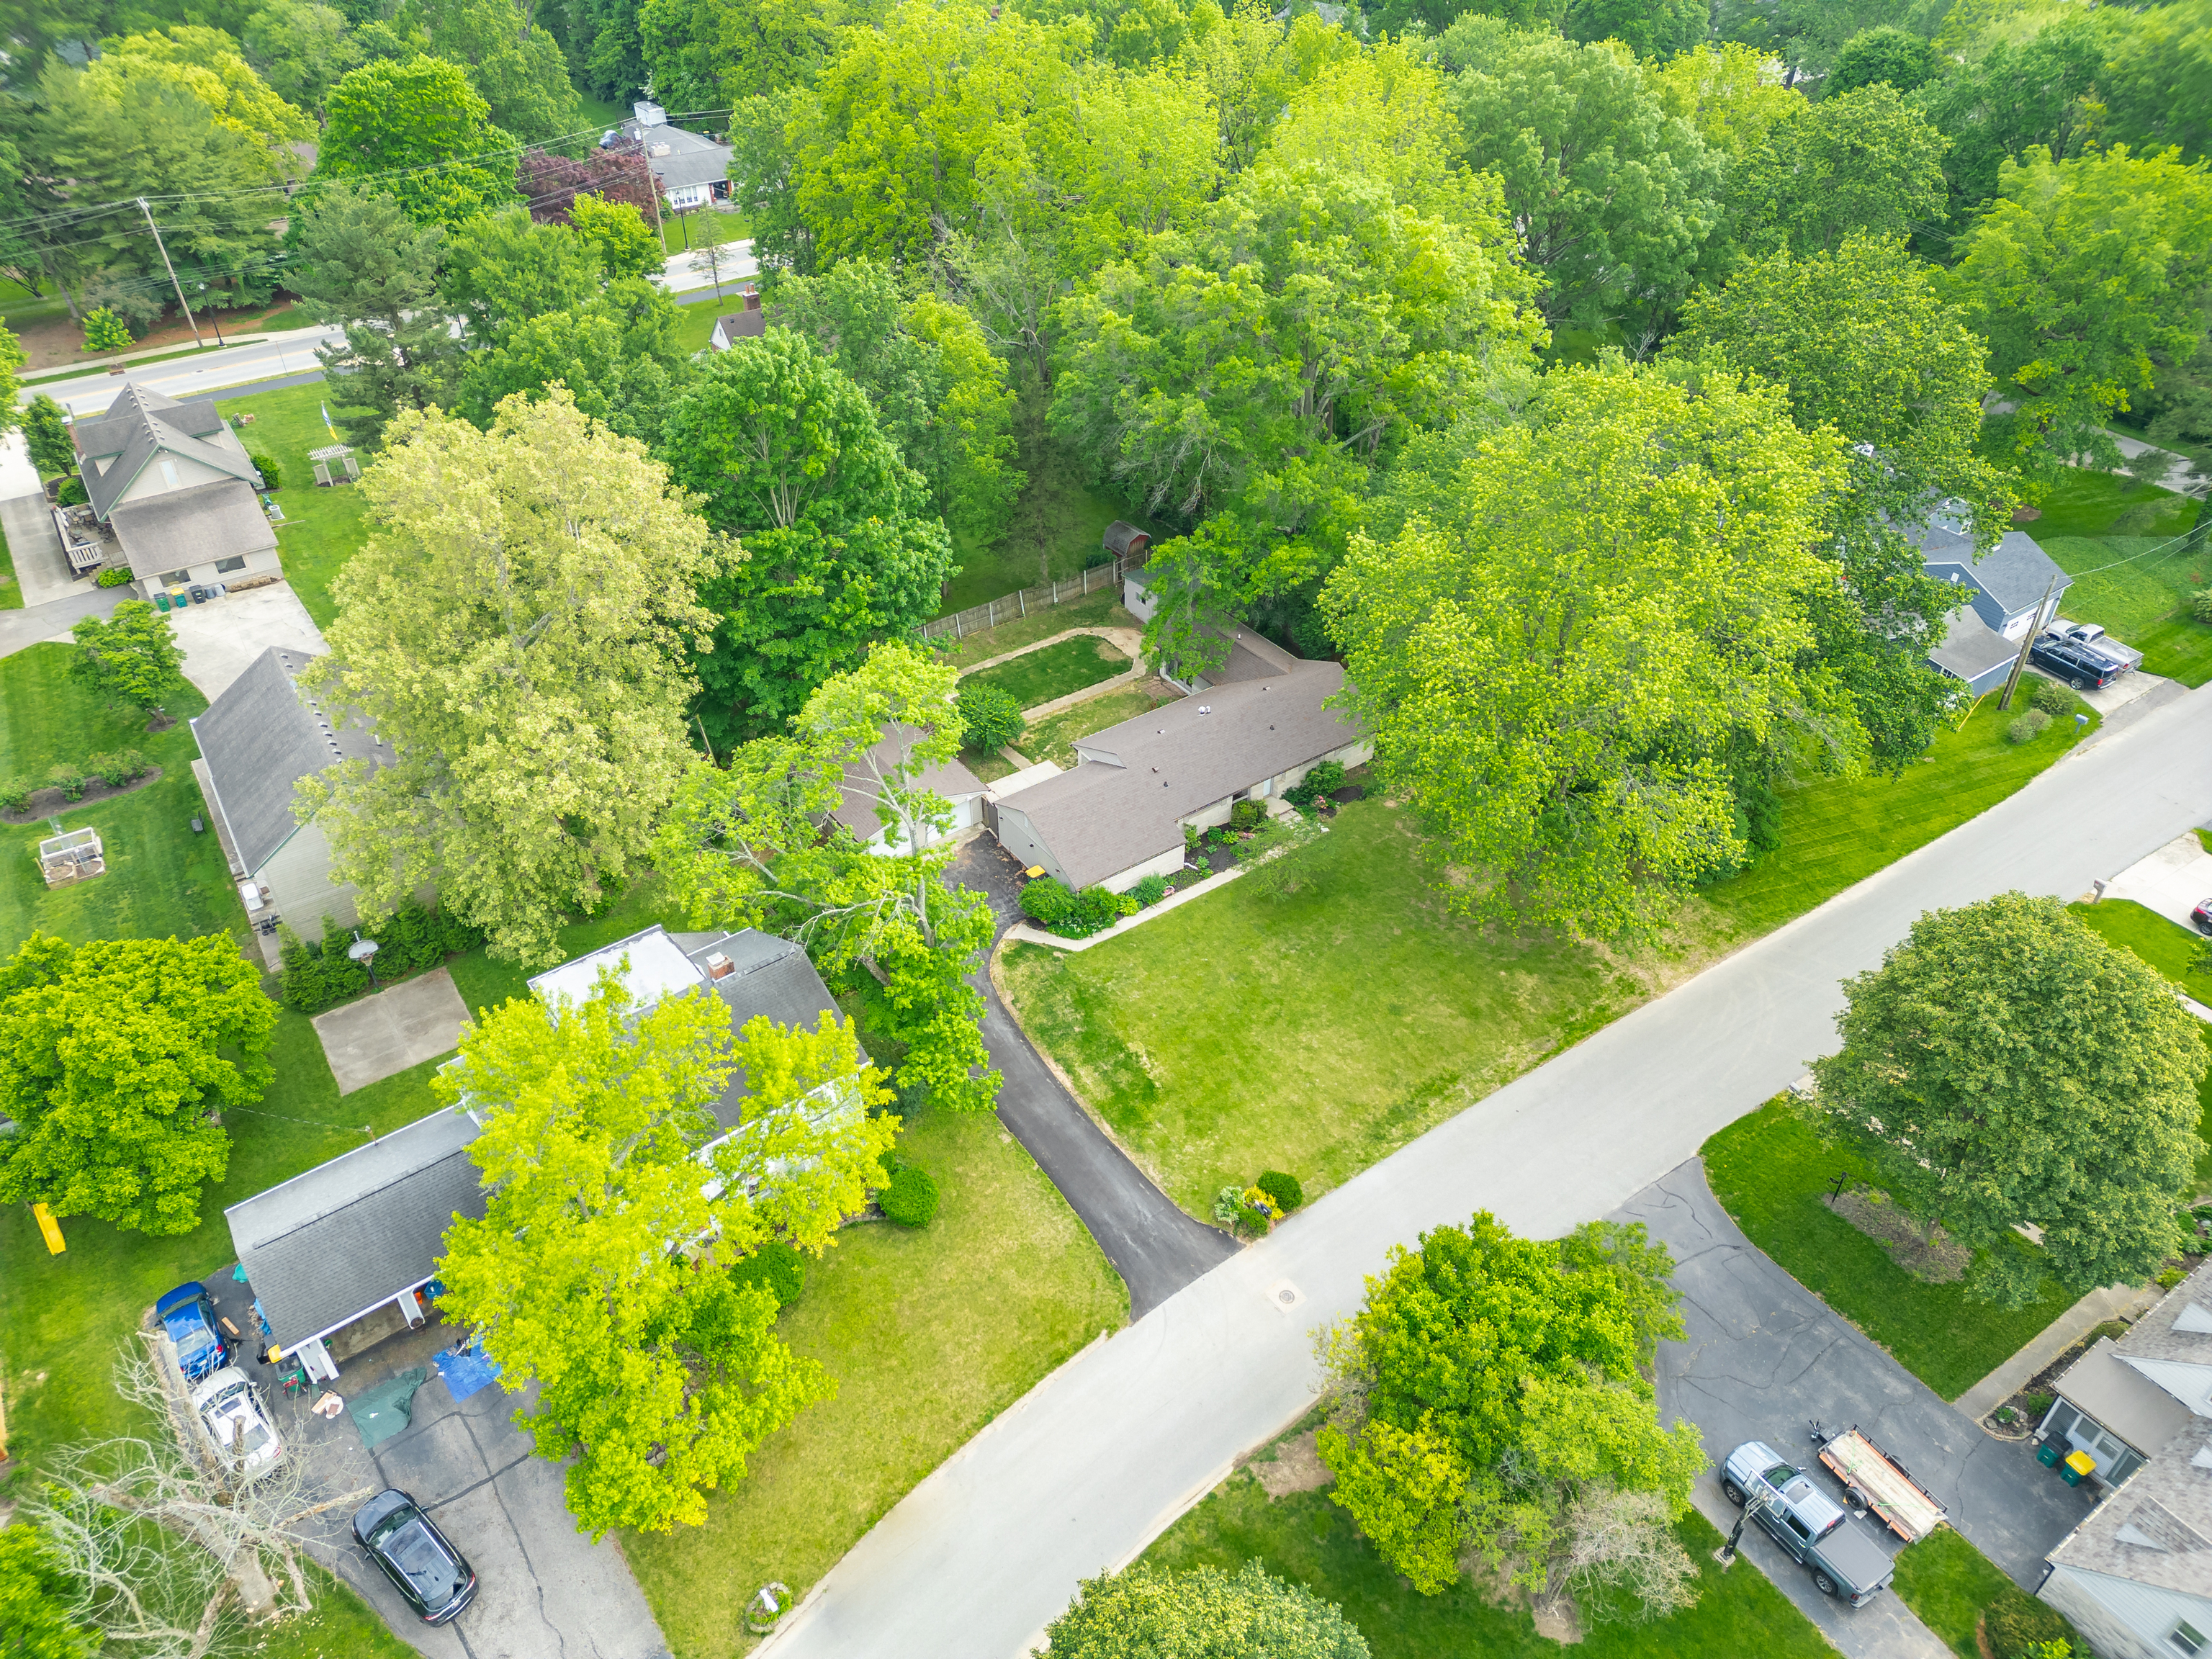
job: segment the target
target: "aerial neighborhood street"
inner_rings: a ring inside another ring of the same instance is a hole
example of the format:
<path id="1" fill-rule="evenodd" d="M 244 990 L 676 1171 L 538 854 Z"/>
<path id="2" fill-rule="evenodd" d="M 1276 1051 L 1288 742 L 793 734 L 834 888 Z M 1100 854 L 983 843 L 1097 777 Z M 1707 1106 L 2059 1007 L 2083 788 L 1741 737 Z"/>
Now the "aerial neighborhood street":
<path id="1" fill-rule="evenodd" d="M 885 1 L 531 6 L 521 0 L 70 0 L 0 18 L 0 1613 L 8 1659 L 2212 1659 L 2212 80 L 2203 0 Z"/>

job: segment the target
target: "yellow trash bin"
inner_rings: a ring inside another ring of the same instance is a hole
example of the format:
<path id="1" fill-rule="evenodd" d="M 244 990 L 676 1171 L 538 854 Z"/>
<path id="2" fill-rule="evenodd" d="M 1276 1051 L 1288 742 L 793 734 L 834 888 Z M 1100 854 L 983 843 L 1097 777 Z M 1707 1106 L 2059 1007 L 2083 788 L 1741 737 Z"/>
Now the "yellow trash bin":
<path id="1" fill-rule="evenodd" d="M 2076 1449 L 2065 1459 L 2061 1469 L 2062 1478 L 2069 1486 L 2078 1486 L 2082 1479 L 2092 1473 L 2096 1467 L 2095 1460 L 2087 1452 Z"/>

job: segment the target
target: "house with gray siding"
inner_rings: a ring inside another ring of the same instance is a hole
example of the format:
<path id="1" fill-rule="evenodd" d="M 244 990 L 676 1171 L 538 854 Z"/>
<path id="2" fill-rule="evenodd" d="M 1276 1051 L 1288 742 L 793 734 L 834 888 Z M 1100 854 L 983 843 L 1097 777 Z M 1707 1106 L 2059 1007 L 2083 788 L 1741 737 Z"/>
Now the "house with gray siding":
<path id="1" fill-rule="evenodd" d="M 391 760 L 392 751 L 349 710 L 326 708 L 297 685 L 297 676 L 314 653 L 273 647 L 265 651 L 190 725 L 201 752 L 193 766 L 249 918 L 259 925 L 283 920 L 305 937 L 318 934 L 325 913 L 349 927 L 357 922 L 356 889 L 332 878 L 329 842 L 317 818 L 295 818 L 293 805 L 298 783 L 344 760 L 361 759 L 374 766 Z"/>
<path id="2" fill-rule="evenodd" d="M 2011 530 L 1978 557 L 1972 527 L 1954 502 L 1948 504 L 1909 533 L 1923 555 L 1923 574 L 1958 588 L 1959 605 L 1948 616 L 1946 638 L 1929 656 L 1929 664 L 1978 695 L 2001 686 L 2010 672 L 2026 636 L 2051 623 L 2072 580 L 2025 532 Z"/>
<path id="3" fill-rule="evenodd" d="M 2056 1401 L 2041 1428 L 2042 1437 L 2089 1454 L 2104 1494 L 2098 1508 L 2051 1553 L 2040 1596 L 2067 1615 L 2101 1659 L 2185 1659 L 2212 1652 L 2212 1262 L 2174 1288 L 2120 1339 L 2100 1340 L 2057 1381 Z"/>
<path id="4" fill-rule="evenodd" d="M 1372 745 L 1362 724 L 1329 704 L 1346 683 L 1340 664 L 1299 659 L 1249 629 L 1231 623 L 1223 629 L 1229 648 L 1224 665 L 1189 678 L 1193 695 L 1075 741 L 1076 767 L 987 801 L 987 823 L 1003 847 L 1025 866 L 1040 868 L 1073 888 L 1097 885 L 1123 892 L 1150 874 L 1170 875 L 1183 863 L 1186 827 L 1204 830 L 1226 822 L 1238 800 L 1267 799 L 1296 785 L 1313 766 L 1328 759 L 1352 766 L 1370 758 Z"/>

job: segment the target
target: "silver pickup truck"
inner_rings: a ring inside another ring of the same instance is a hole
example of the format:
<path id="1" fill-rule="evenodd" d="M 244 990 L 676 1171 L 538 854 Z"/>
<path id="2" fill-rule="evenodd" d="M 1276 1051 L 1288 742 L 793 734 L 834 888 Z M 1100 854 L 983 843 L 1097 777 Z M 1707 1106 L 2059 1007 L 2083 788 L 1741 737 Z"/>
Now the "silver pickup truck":
<path id="1" fill-rule="evenodd" d="M 1723 1470 L 1723 1492 L 1733 1504 L 1749 1506 L 1751 1516 L 1795 1559 L 1808 1566 L 1818 1589 L 1861 1607 L 1891 1583 L 1894 1565 L 1873 1532 L 1851 1516 L 1804 1474 L 1762 1442 L 1741 1444 L 1728 1456 Z"/>

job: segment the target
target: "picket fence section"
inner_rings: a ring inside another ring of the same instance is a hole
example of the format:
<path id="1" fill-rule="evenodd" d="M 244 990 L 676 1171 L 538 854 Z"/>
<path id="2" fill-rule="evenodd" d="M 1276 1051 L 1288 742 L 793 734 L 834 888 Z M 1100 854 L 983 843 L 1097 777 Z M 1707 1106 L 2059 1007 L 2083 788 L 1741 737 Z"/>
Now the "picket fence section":
<path id="1" fill-rule="evenodd" d="M 1147 561 L 1148 552 L 1114 556 L 1111 562 L 1086 568 L 1079 576 L 1024 590 L 949 616 L 936 617 L 921 626 L 922 638 L 963 637 L 966 633 L 982 630 L 1026 615 L 1029 605 L 1050 607 L 1089 595 L 1102 587 L 1118 586 L 1128 573 L 1142 568 Z"/>

